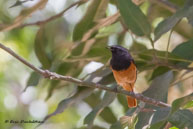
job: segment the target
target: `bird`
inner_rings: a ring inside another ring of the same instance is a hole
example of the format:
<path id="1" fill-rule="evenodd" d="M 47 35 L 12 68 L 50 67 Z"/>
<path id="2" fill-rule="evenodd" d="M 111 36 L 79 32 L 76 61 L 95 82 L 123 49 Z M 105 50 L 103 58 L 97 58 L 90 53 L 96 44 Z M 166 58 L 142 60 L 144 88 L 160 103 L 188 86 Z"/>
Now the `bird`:
<path id="1" fill-rule="evenodd" d="M 113 73 L 113 75 L 118 85 L 123 87 L 124 90 L 134 92 L 134 85 L 136 81 L 137 77 L 137 69 L 134 60 L 127 49 L 119 45 L 112 45 L 107 47 L 111 52 L 112 53 L 112 57 L 110 61 L 110 66 Z M 126 96 L 127 98 L 128 107 L 131 108 L 133 108 L 137 106 L 137 102 L 136 99 L 130 96 Z"/>

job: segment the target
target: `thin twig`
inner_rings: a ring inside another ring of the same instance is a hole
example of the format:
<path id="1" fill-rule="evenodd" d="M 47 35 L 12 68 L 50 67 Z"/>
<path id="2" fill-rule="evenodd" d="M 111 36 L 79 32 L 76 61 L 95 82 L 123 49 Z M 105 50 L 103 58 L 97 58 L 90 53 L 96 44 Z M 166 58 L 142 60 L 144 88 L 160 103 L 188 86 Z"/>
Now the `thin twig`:
<path id="1" fill-rule="evenodd" d="M 179 80 L 171 84 L 171 86 L 173 86 L 179 83 L 180 82 L 181 82 L 193 77 L 193 75 L 191 75 L 187 77 Z"/>
<path id="2" fill-rule="evenodd" d="M 182 20 L 179 20 L 173 28 L 171 29 L 168 40 L 166 54 L 166 59 L 168 60 L 169 49 L 171 37 L 174 30 L 175 26 L 179 25 L 177 24 Z"/>
<path id="3" fill-rule="evenodd" d="M 149 36 L 147 36 L 152 46 L 153 50 L 155 50 L 154 42 L 152 38 Z"/>
<path id="4" fill-rule="evenodd" d="M 58 18 L 62 16 L 63 16 L 64 13 L 70 9 L 75 6 L 79 6 L 84 3 L 88 1 L 89 0 L 80 0 L 72 4 L 68 7 L 59 13 L 45 20 L 40 21 L 32 23 L 27 23 L 20 26 L 19 27 L 34 26 L 35 25 L 39 26 L 45 24 Z"/>
<path id="5" fill-rule="evenodd" d="M 170 32 L 167 44 L 166 53 L 165 58 L 166 56 L 166 58 L 168 62 L 168 58 L 169 50 L 170 42 L 173 30 L 173 28 Z"/>
<path id="6" fill-rule="evenodd" d="M 43 70 L 39 68 L 38 68 L 31 64 L 23 58 L 18 55 L 13 51 L 9 48 L 0 43 L 0 48 L 1 48 L 7 52 L 11 55 L 13 56 L 21 62 L 36 72 L 40 74 L 44 77 L 50 79 L 57 80 L 61 80 L 74 83 L 78 85 L 79 86 L 84 86 L 92 88 L 96 88 L 104 90 L 111 92 L 118 93 L 126 95 L 131 96 L 146 103 L 147 103 L 151 104 L 155 106 L 166 107 L 170 107 L 170 105 L 160 101 L 150 98 L 138 93 L 130 92 L 127 91 L 122 89 L 116 88 L 116 89 L 111 87 L 107 87 L 107 86 L 91 82 L 86 82 L 69 76 L 65 76 L 52 72 L 51 72 L 47 70 Z"/>
<path id="7" fill-rule="evenodd" d="M 0 24 L 0 31 L 8 31 L 18 27 L 23 23 L 25 19 L 27 19 L 30 15 L 31 17 L 31 14 L 35 12 L 39 9 L 45 6 L 48 1 L 49 0 L 40 0 L 38 3 L 31 7 L 27 9 L 22 10 L 19 16 L 16 17 L 12 24 Z"/>
<path id="8" fill-rule="evenodd" d="M 183 79 L 185 75 L 186 75 L 192 72 L 191 70 L 187 70 L 177 79 L 179 80 Z"/>
<path id="9" fill-rule="evenodd" d="M 172 128 L 172 124 L 168 122 L 167 123 L 164 128 L 165 129 L 170 129 L 171 126 Z"/>
<path id="10" fill-rule="evenodd" d="M 16 28 L 28 26 L 32 26 L 36 25 L 39 26 L 47 23 L 60 17 L 67 11 L 71 8 L 78 5 L 78 6 L 88 1 L 89 0 L 81 0 L 79 1 L 78 1 L 74 3 L 67 8 L 63 10 L 63 11 L 58 14 L 51 17 L 45 20 L 32 23 L 22 24 L 22 23 L 29 15 L 22 19 L 18 22 L 18 20 L 12 24 L 10 25 L 5 25 L 7 26 L 2 25 L 0 25 L 4 27 L 0 30 L 2 31 L 6 31 Z M 168 1 L 162 0 L 149 0 L 153 3 L 157 3 L 156 4 L 165 8 L 174 13 L 178 8 L 177 6 Z"/>
<path id="11" fill-rule="evenodd" d="M 177 9 L 178 11 L 179 7 L 170 2 L 166 0 L 148 0 L 151 2 L 157 4 L 157 5 L 162 7 L 168 10 L 173 13 L 175 13 Z"/>
<path id="12" fill-rule="evenodd" d="M 147 36 L 152 46 L 153 50 L 153 62 L 158 63 L 157 53 L 156 52 L 155 47 L 154 43 L 155 44 L 153 40 L 149 34 L 148 36 Z"/>
<path id="13" fill-rule="evenodd" d="M 28 62 L 23 58 L 18 55 L 9 48 L 0 43 L 0 48 L 1 48 L 10 54 L 21 62 L 29 67 L 36 72 L 40 74 L 43 74 L 44 72 L 44 70 L 38 68 Z"/>
<path id="14" fill-rule="evenodd" d="M 171 63 L 161 62 L 157 62 L 159 63 L 154 63 L 159 66 L 164 66 L 168 67 L 172 69 L 181 70 L 185 69 L 191 71 L 193 71 L 193 68 L 191 67 L 184 67 L 176 65 L 170 64 Z"/>

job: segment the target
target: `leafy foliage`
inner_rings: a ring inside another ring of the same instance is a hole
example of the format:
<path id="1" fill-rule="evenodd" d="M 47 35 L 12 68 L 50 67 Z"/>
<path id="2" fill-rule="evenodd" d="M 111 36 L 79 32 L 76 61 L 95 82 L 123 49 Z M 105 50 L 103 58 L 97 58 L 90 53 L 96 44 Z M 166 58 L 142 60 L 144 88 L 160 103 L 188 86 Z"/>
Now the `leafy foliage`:
<path id="1" fill-rule="evenodd" d="M 184 109 L 179 109 L 181 108 L 187 103 L 192 100 L 192 94 L 191 94 L 184 97 L 180 98 L 176 100 L 172 103 L 172 108 L 158 109 L 155 113 L 152 120 L 152 124 L 153 124 L 151 128 L 149 129 L 160 128 L 168 121 L 174 125 L 175 126 L 179 128 L 184 128 L 186 127 L 191 128 L 193 127 L 193 123 L 192 119 L 193 115 L 191 111 Z M 157 118 L 160 121 L 153 121 Z"/>
<path id="2" fill-rule="evenodd" d="M 138 71 L 138 78 L 136 84 L 136 89 L 139 89 L 145 96 L 167 103 L 172 103 L 171 107 L 162 108 L 140 102 L 136 108 L 129 109 L 124 95 L 100 90 L 83 87 L 67 82 L 57 80 L 46 80 L 37 73 L 17 68 L 13 70 L 9 60 L 3 63 L 0 58 L 0 64 L 3 70 L 0 70 L 0 83 L 4 89 L 14 83 L 18 84 L 22 83 L 23 78 L 22 73 L 31 73 L 26 82 L 26 89 L 30 86 L 36 87 L 38 91 L 38 97 L 46 100 L 49 106 L 54 108 L 49 110 L 49 114 L 42 119 L 47 123 L 40 124 L 41 127 L 48 123 L 54 123 L 54 119 L 59 119 L 66 124 L 61 128 L 98 129 L 123 129 L 127 127 L 130 129 L 139 129 L 143 128 L 158 129 L 164 128 L 168 122 L 175 128 L 193 128 L 193 116 L 192 112 L 193 102 L 193 94 L 186 95 L 193 90 L 186 87 L 192 84 L 186 82 L 186 73 L 192 76 L 193 52 L 193 39 L 186 37 L 192 37 L 193 33 L 193 4 L 192 0 L 181 1 L 171 0 L 161 3 L 158 1 L 142 1 L 139 5 L 137 0 L 80 0 L 74 10 L 82 11 L 83 15 L 80 19 L 74 22 L 68 21 L 78 18 L 78 13 L 74 18 L 71 14 L 76 13 L 65 10 L 59 15 L 55 15 L 54 11 L 48 7 L 44 10 L 46 4 L 48 0 L 40 0 L 40 2 L 28 8 L 24 3 L 30 3 L 30 1 L 17 1 L 13 4 L 5 11 L 4 6 L 8 3 L 0 1 L 0 31 L 2 31 L 0 39 L 17 50 L 19 54 L 30 60 L 31 63 L 36 65 L 43 69 L 47 69 L 60 74 L 80 79 L 86 82 L 92 82 L 105 85 L 111 87 L 117 88 L 113 75 L 109 66 L 109 61 L 111 54 L 105 47 L 109 45 L 116 44 L 121 45 L 128 48 L 135 61 Z M 67 109 L 73 109 L 80 115 L 79 122 L 66 123 L 59 116 L 63 116 L 65 111 L 72 115 Z M 32 116 L 23 115 L 16 117 L 18 115 L 6 115 L 9 111 L 3 108 L 3 113 L 0 112 L 0 120 L 5 117 L 7 120 L 14 116 L 17 119 L 28 119 Z M 15 19 L 8 10 L 13 10 L 19 8 L 22 10 Z M 0 92 L 0 104 L 3 104 L 4 94 Z M 182 94 L 179 95 L 170 89 L 174 87 Z M 42 9 L 47 13 L 37 14 L 33 13 Z M 42 20 L 42 15 L 47 15 L 44 17 L 51 17 L 51 20 Z M 0 128 L 11 128 L 9 124 L 0 126 Z M 176 85 L 171 87 L 171 82 L 181 82 Z M 172 32 L 168 39 L 165 38 L 169 31 Z M 3 71 L 13 71 L 13 74 L 8 74 Z M 67 1 L 67 5 L 75 1 Z M 27 17 L 30 21 L 24 21 Z M 41 22 L 33 22 L 36 19 Z M 29 106 L 23 105 L 23 109 Z M 22 124 L 22 127 L 26 128 L 28 127 Z M 14 77 L 19 79 L 14 81 Z M 60 91 L 63 95 L 58 95 Z M 32 25 L 34 27 L 27 27 Z M 172 100 L 170 97 L 172 93 Z"/>
<path id="3" fill-rule="evenodd" d="M 131 32 L 132 31 L 137 35 L 141 36 L 145 35 L 147 36 L 151 33 L 151 29 L 150 25 L 147 20 L 145 16 L 141 10 L 130 0 L 117 0 L 119 10 L 120 10 L 121 15 L 125 22 L 125 23 L 130 30 L 131 28 Z"/>

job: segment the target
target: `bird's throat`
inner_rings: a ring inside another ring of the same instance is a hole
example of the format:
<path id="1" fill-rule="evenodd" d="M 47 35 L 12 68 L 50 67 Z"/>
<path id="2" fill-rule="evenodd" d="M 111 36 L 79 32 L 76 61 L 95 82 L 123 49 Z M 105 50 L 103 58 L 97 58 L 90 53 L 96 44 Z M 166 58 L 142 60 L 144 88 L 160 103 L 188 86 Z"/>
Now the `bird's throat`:
<path id="1" fill-rule="evenodd" d="M 118 71 L 127 69 L 130 65 L 131 64 L 131 60 L 129 59 L 127 59 L 123 57 L 112 57 L 111 62 L 110 60 L 110 64 L 113 70 L 118 70 Z"/>

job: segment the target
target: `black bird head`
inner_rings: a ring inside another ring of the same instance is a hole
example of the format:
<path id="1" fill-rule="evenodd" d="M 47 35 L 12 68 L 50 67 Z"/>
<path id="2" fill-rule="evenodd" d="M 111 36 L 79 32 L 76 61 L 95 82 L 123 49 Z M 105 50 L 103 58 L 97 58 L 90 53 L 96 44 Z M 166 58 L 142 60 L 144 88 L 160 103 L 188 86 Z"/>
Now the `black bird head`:
<path id="1" fill-rule="evenodd" d="M 112 55 L 113 57 L 122 56 L 128 56 L 132 58 L 130 54 L 129 55 L 129 51 L 125 48 L 121 46 L 117 45 L 112 45 L 114 46 L 109 46 L 106 48 L 110 49 L 111 53 L 112 51 Z"/>
<path id="2" fill-rule="evenodd" d="M 120 70 L 128 68 L 128 67 L 133 59 L 130 54 L 128 50 L 125 48 L 121 46 L 117 45 L 112 45 L 114 46 L 110 46 L 106 47 L 111 50 L 110 51 L 112 52 L 112 57 L 111 62 L 110 62 L 113 69 Z"/>

